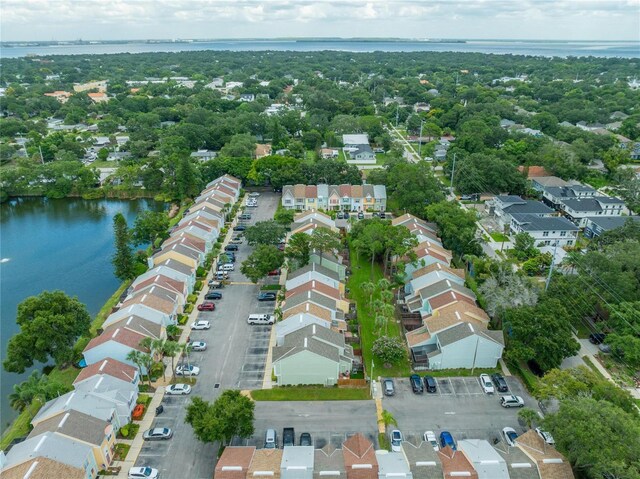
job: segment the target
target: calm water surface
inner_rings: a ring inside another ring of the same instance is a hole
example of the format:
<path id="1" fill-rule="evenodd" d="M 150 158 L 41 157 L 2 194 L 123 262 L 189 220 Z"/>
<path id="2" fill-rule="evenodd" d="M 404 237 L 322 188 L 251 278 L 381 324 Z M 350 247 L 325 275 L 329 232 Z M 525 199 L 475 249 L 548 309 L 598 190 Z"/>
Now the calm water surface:
<path id="1" fill-rule="evenodd" d="M 51 200 L 44 198 L 23 198 L 10 201 L 0 206 L 0 321 L 0 358 L 5 359 L 7 341 L 20 330 L 15 321 L 17 306 L 26 297 L 38 294 L 44 290 L 62 290 L 72 296 L 77 296 L 87 307 L 91 315 L 95 315 L 121 283 L 114 276 L 110 259 L 114 251 L 113 242 L 112 217 L 119 212 L 123 213 L 131 227 L 137 214 L 145 209 L 162 210 L 165 205 L 149 200 L 91 200 L 73 199 Z M 21 382 L 28 374 L 9 374 L 2 370 L 0 380 L 0 430 L 17 415 L 9 406 L 8 398 L 14 384 Z"/>

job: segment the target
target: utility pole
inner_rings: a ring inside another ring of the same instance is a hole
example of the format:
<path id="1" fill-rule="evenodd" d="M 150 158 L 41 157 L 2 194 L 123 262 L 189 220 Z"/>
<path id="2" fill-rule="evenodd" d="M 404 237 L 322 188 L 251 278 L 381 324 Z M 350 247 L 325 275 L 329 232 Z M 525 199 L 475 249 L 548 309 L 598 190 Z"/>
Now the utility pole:
<path id="1" fill-rule="evenodd" d="M 455 168 L 456 155 L 454 152 L 453 161 L 451 175 L 450 184 L 451 182 L 451 193 L 453 196 L 454 189 L 454 185 L 453 183 Z"/>
<path id="2" fill-rule="evenodd" d="M 554 251 L 553 256 L 548 275 L 545 285 L 545 292 L 546 292 L 549 286 L 554 266 L 556 254 L 558 243 L 559 241 L 556 240 L 554 248 Z"/>
<path id="3" fill-rule="evenodd" d="M 422 144 L 422 140 L 423 128 L 424 120 L 425 119 L 421 120 L 420 131 L 419 145 L 419 149 L 418 156 L 419 154 L 419 159 L 422 160 L 421 151 Z"/>
<path id="4" fill-rule="evenodd" d="M 397 105 L 396 117 L 396 121 L 395 125 L 396 129 L 398 127 L 399 113 L 399 105 Z"/>

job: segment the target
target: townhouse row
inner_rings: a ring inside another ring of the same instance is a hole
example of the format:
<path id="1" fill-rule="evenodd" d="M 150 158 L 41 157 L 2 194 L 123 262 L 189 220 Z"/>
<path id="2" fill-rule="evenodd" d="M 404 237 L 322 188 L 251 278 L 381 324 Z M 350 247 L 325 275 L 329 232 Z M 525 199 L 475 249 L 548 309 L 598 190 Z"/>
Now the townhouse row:
<path id="1" fill-rule="evenodd" d="M 311 384 L 335 385 L 340 378 L 349 378 L 351 372 L 360 361 L 347 341 L 351 336 L 347 329 L 346 317 L 352 305 L 345 295 L 345 283 L 347 268 L 341 256 L 329 252 L 321 253 L 311 251 L 308 265 L 287 272 L 285 300 L 281 303 L 282 320 L 275 324 L 276 343 L 272 350 L 273 372 L 278 386 L 288 385 Z M 311 235 L 318 228 L 326 228 L 334 232 L 338 232 L 335 222 L 328 216 L 315 210 L 297 214 L 291 228 L 291 234 L 302 233 Z"/>
<path id="2" fill-rule="evenodd" d="M 401 293 L 402 298 L 399 303 L 406 334 L 406 341 L 411 353 L 414 369 L 428 369 L 433 370 L 459 368 L 495 368 L 502 355 L 505 343 L 502 331 L 488 329 L 490 317 L 477 305 L 475 293 L 465 286 L 465 270 L 451 268 L 452 253 L 443 247 L 435 226 L 408 213 L 391 221 L 394 226 L 405 227 L 417 238 L 418 244 L 413 250 L 414 258 L 396 258 L 406 261 L 404 275 L 405 285 Z"/>
<path id="3" fill-rule="evenodd" d="M 282 192 L 282 206 L 286 209 L 292 209 L 304 211 L 309 210 L 326 210 L 355 212 L 378 211 L 386 211 L 387 202 L 386 185 L 350 185 L 346 184 L 340 185 L 329 185 L 325 184 L 311 185 L 296 184 L 284 186 Z"/>
<path id="4" fill-rule="evenodd" d="M 331 444 L 317 450 L 310 446 L 286 446 L 282 449 L 257 449 L 253 447 L 226 447 L 216 465 L 214 479 L 255 479 L 267 477 L 274 479 L 317 479 L 328 476 L 346 479 L 443 479 L 455 477 L 464 477 L 479 479 L 574 479 L 570 465 L 565 458 L 552 447 L 546 444 L 533 430 L 518 437 L 515 447 L 493 446 L 486 440 L 465 439 L 458 442 L 456 452 L 449 447 L 437 450 L 428 442 L 415 442 L 403 441 L 400 452 L 376 450 L 372 441 L 360 433 L 351 436 L 337 449 Z"/>
<path id="5" fill-rule="evenodd" d="M 149 352 L 139 344 L 144 338 L 167 339 L 166 326 L 177 324 L 178 315 L 182 313 L 189 294 L 193 291 L 198 267 L 202 266 L 224 226 L 226 215 L 240 196 L 241 181 L 231 176 L 226 175 L 210 182 L 172 231 L 170 236 L 149 259 L 149 270 L 134 281 L 122 300 L 104 322 L 102 333 L 91 340 L 82 352 L 86 365 L 73 383 L 74 390 L 44 404 L 31 422 L 33 429 L 26 440 L 13 446 L 6 455 L 0 452 L 0 476 L 8 479 L 28 477 L 37 478 L 94 479 L 99 471 L 108 468 L 113 461 L 116 435 L 121 428 L 131 422 L 131 415 L 137 401 L 141 374 L 146 374 L 146 370 L 139 371 L 137 365 L 127 357 L 131 351 Z"/>

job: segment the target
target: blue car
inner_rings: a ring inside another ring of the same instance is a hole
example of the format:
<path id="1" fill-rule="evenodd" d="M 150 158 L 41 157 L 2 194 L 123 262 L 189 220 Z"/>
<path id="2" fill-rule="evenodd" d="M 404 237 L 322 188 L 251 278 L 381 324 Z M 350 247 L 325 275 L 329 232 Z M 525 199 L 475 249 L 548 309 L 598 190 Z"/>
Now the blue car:
<path id="1" fill-rule="evenodd" d="M 440 440 L 441 448 L 445 448 L 447 446 L 451 447 L 452 451 L 456 451 L 456 445 L 454 440 L 451 434 L 447 431 L 442 431 L 440 434 Z"/>

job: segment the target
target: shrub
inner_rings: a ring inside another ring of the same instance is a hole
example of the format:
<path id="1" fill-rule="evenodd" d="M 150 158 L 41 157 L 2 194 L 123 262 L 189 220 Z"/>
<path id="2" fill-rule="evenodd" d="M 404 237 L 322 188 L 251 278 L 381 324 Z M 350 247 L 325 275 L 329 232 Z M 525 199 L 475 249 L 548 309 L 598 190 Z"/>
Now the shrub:
<path id="1" fill-rule="evenodd" d="M 401 361 L 405 356 L 405 351 L 404 346 L 399 337 L 380 337 L 373 343 L 372 352 L 385 363 L 391 364 L 395 364 Z"/>
<path id="2" fill-rule="evenodd" d="M 194 307 L 194 304 L 188 303 L 190 304 L 186 304 L 184 308 L 184 313 L 189 314 L 193 311 Z M 185 318 L 185 322 L 186 324 L 186 320 Z M 179 324 L 183 324 L 185 323 L 181 323 Z"/>
<path id="3" fill-rule="evenodd" d="M 186 314 L 182 314 L 178 316 L 178 324 L 182 325 L 186 324 L 186 323 L 188 319 L 188 315 Z M 187 307 L 190 306 L 191 306 L 191 310 L 193 307 L 193 305 L 187 305 Z M 185 309 L 186 310 L 186 306 Z"/>
<path id="4" fill-rule="evenodd" d="M 190 303 L 195 303 L 197 300 L 197 295 L 193 294 L 189 294 L 187 298 L 187 301 Z"/>
<path id="5" fill-rule="evenodd" d="M 202 289 L 203 285 L 203 281 L 199 280 L 195 282 L 194 289 L 196 291 L 200 291 Z"/>
<path id="6" fill-rule="evenodd" d="M 198 267 L 196 272 L 196 276 L 201 278 L 206 276 L 207 272 L 205 268 L 201 266 L 199 267 Z"/>

